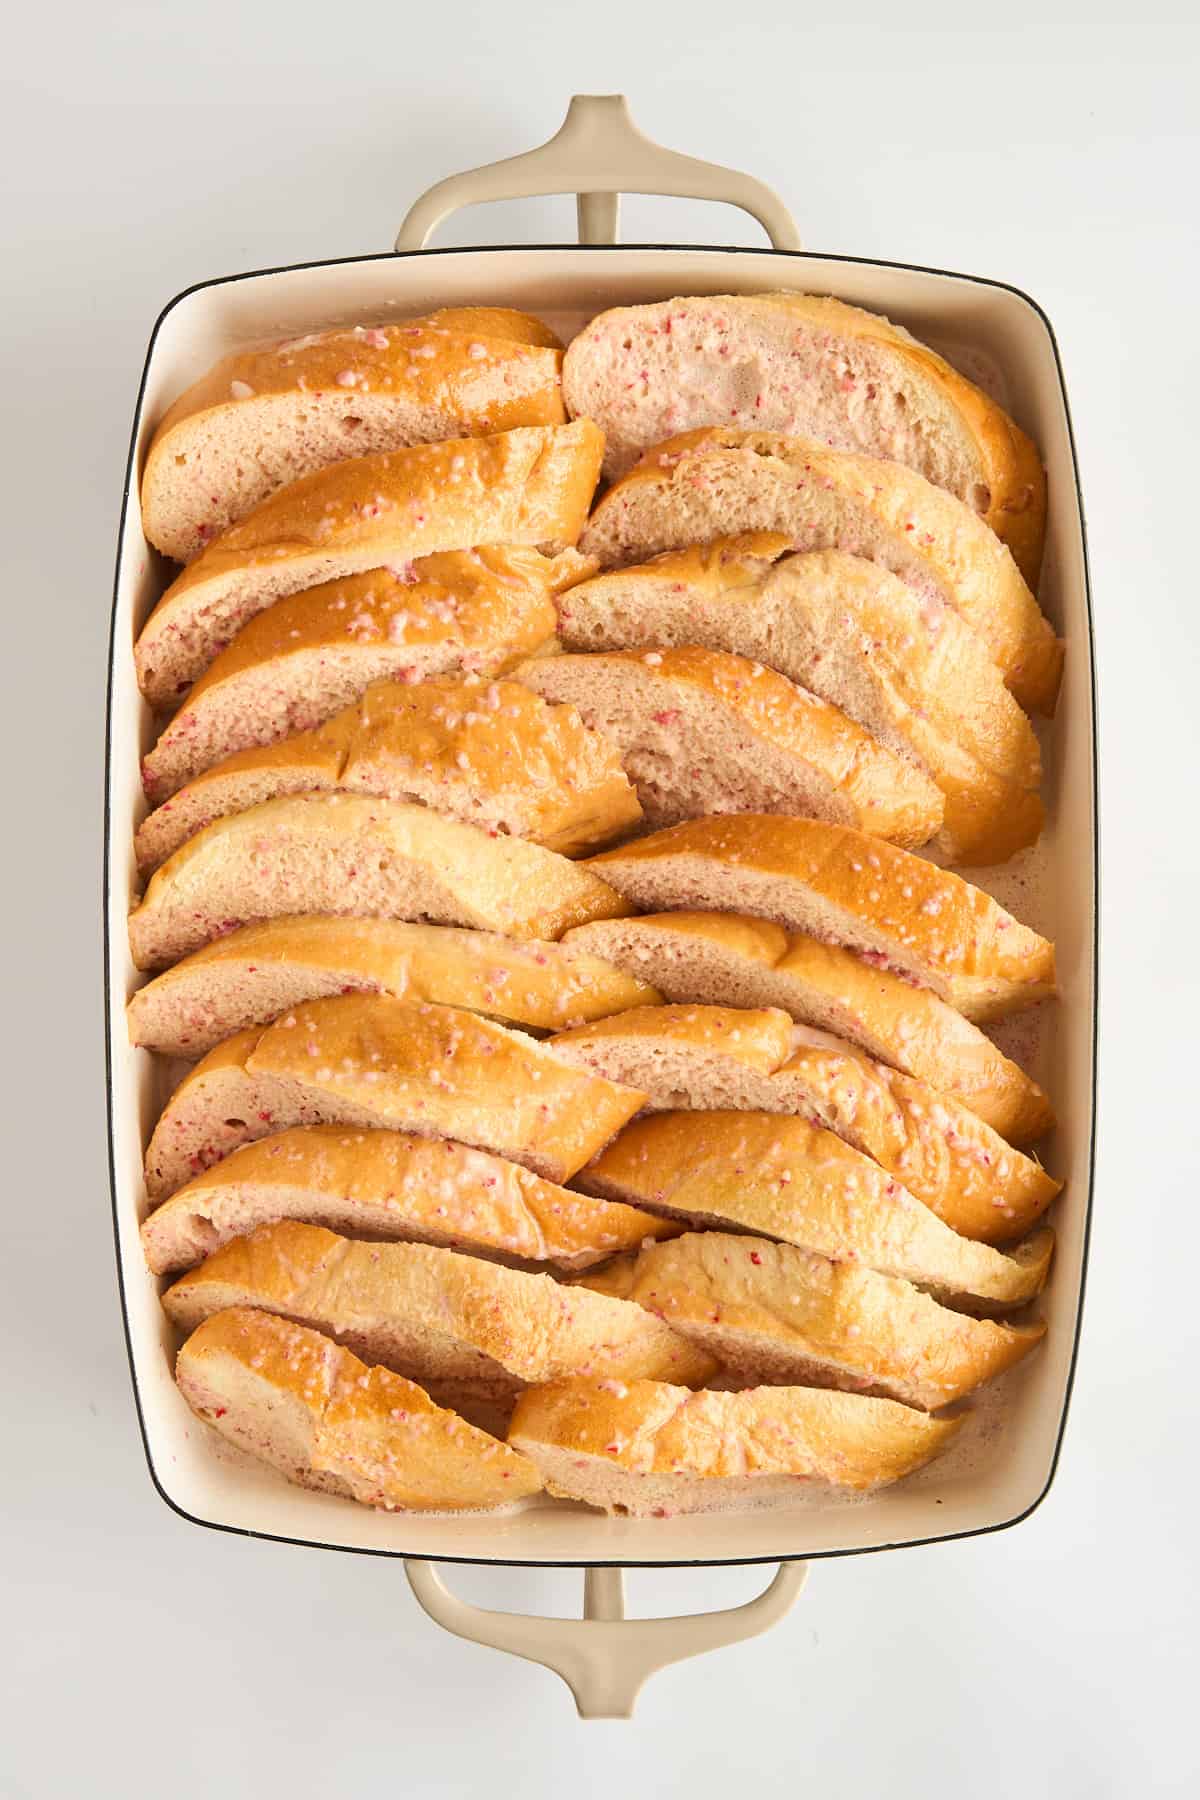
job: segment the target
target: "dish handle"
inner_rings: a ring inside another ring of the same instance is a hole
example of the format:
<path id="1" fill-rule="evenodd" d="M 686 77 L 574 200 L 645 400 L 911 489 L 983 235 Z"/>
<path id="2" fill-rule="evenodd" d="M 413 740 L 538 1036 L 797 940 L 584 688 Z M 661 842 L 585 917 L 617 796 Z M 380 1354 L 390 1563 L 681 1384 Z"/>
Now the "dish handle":
<path id="1" fill-rule="evenodd" d="M 421 250 L 435 229 L 456 210 L 479 203 L 557 193 L 576 193 L 579 240 L 582 244 L 615 244 L 618 240 L 620 195 L 622 191 L 715 201 L 735 206 L 759 220 L 776 250 L 798 251 L 801 247 L 797 229 L 788 209 L 771 189 L 753 177 L 668 150 L 645 136 L 633 122 L 625 95 L 577 95 L 572 98 L 564 123 L 550 141 L 526 153 L 446 178 L 424 193 L 407 213 L 394 243 L 397 253 Z"/>
<path id="2" fill-rule="evenodd" d="M 580 1620 L 505 1613 L 476 1607 L 450 1593 L 433 1562 L 405 1559 L 406 1574 L 415 1597 L 429 1617 L 455 1635 L 541 1664 L 560 1676 L 572 1690 L 580 1718 L 632 1718 L 635 1700 L 647 1677 L 662 1667 L 761 1634 L 784 1617 L 804 1585 L 808 1568 L 804 1562 L 781 1563 L 768 1587 L 751 1601 L 732 1609 L 670 1618 L 626 1619 L 623 1568 L 608 1566 L 584 1569 L 584 1615 Z"/>

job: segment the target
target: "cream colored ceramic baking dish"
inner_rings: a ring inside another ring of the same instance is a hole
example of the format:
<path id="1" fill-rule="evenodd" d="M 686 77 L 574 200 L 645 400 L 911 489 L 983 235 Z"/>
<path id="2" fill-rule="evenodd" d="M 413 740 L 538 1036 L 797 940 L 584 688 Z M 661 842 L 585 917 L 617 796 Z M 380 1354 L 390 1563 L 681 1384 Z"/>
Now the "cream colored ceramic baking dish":
<path id="1" fill-rule="evenodd" d="M 761 1629 L 786 1608 L 803 1578 L 803 1560 L 928 1542 L 1004 1528 L 1026 1518 L 1048 1491 L 1062 1439 L 1077 1341 L 1092 1177 L 1096 951 L 1095 709 L 1084 524 L 1067 402 L 1052 327 L 1033 299 L 996 281 L 903 265 L 802 253 L 786 209 L 759 183 L 653 147 L 632 125 L 621 98 L 577 98 L 558 138 L 527 156 L 442 183 L 413 207 L 393 254 L 256 272 L 200 284 L 170 302 L 155 325 L 138 398 L 117 557 L 109 691 L 105 894 L 112 1194 L 119 1269 L 135 1394 L 150 1471 L 162 1498 L 195 1523 L 280 1540 L 405 1558 L 421 1603 L 451 1629 L 546 1662 L 569 1679 L 585 1712 L 624 1712 L 649 1668 Z M 165 569 L 142 540 L 136 479 L 149 435 L 172 397 L 216 358 L 247 342 L 457 304 L 492 302 L 528 309 L 569 330 L 602 308 L 689 293 L 749 293 L 783 287 L 830 294 L 884 313 L 979 370 L 998 372 L 1009 407 L 1041 446 L 1049 472 L 1049 535 L 1041 602 L 1068 643 L 1064 689 L 1047 745 L 1050 823 L 1040 861 L 1036 924 L 1057 939 L 1063 997 L 1041 1037 L 1036 1071 L 1055 1099 L 1061 1123 L 1046 1152 L 1049 1165 L 1068 1185 L 1057 1211 L 1058 1254 L 1044 1309 L 1050 1327 L 1046 1346 L 1017 1372 L 967 1453 L 859 1504 L 672 1520 L 613 1519 L 548 1502 L 510 1516 L 406 1517 L 294 1489 L 270 1473 L 218 1456 L 172 1384 L 173 1342 L 137 1240 L 144 1204 L 140 1157 L 164 1092 L 153 1058 L 126 1045 L 122 1007 L 139 978 L 129 960 L 124 923 L 137 883 L 131 844 L 142 806 L 138 769 L 151 721 L 135 685 L 131 642 L 163 584 Z M 621 1622 L 620 1566 L 757 1562 L 785 1564 L 761 1600 L 735 1612 L 669 1621 Z M 588 1567 L 585 1621 L 533 1620 L 481 1613 L 452 1599 L 429 1564 L 456 1560 Z M 615 246 L 618 189 L 727 200 L 755 214 L 771 234 L 775 250 Z M 445 214 L 466 203 L 541 192 L 578 192 L 582 246 L 426 251 L 423 239 Z"/>

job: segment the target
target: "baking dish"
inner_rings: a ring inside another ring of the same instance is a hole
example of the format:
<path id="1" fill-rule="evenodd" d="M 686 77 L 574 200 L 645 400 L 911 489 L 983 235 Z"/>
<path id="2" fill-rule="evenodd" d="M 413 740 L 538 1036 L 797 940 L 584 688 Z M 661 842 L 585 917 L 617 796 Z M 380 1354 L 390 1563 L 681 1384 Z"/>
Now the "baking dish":
<path id="1" fill-rule="evenodd" d="M 634 128 L 622 97 L 576 97 L 560 134 L 535 152 L 440 184 L 414 205 L 390 254 L 256 272 L 198 284 L 169 302 L 151 336 L 136 409 L 119 537 L 109 669 L 104 897 L 111 1182 L 119 1276 L 136 1404 L 151 1476 L 166 1503 L 196 1524 L 289 1542 L 406 1558 L 418 1600 L 449 1629 L 547 1663 L 570 1682 L 583 1713 L 624 1713 L 651 1668 L 763 1629 L 791 1603 L 809 1560 L 948 1539 L 1007 1527 L 1028 1516 L 1048 1491 L 1062 1440 L 1077 1344 L 1091 1203 L 1096 1023 L 1096 886 L 1095 701 L 1084 521 L 1066 394 L 1050 321 L 1030 297 L 1000 282 L 919 267 L 802 252 L 786 208 L 756 181 L 655 147 Z M 1035 1072 L 1053 1096 L 1061 1123 L 1044 1151 L 1049 1168 L 1069 1184 L 1053 1218 L 1059 1232 L 1055 1271 L 1042 1308 L 1051 1328 L 1041 1352 L 1009 1378 L 1003 1406 L 966 1455 L 856 1504 L 665 1520 L 614 1519 L 548 1502 L 511 1516 L 390 1516 L 288 1486 L 272 1473 L 214 1454 L 172 1382 L 173 1340 L 140 1252 L 141 1154 L 170 1081 L 151 1056 L 126 1044 L 122 1007 L 138 980 L 126 946 L 125 917 L 137 889 L 131 837 L 142 810 L 138 763 L 152 724 L 133 677 L 132 637 L 164 584 L 166 568 L 142 540 L 136 480 L 149 436 L 170 399 L 217 357 L 252 341 L 487 300 L 529 310 L 568 332 L 601 308 L 688 293 L 757 292 L 783 287 L 830 293 L 887 315 L 958 359 L 971 375 L 998 370 L 1008 406 L 1043 449 L 1051 498 L 1041 604 L 1069 644 L 1063 690 L 1048 744 L 1047 810 L 1035 924 L 1057 939 L 1062 997 L 1041 1038 Z M 622 1566 L 780 1563 L 774 1583 L 749 1608 L 679 1620 L 623 1621 Z M 772 238 L 772 250 L 616 245 L 619 189 L 725 200 L 755 214 Z M 541 1620 L 483 1613 L 449 1596 L 430 1564 L 460 1561 L 585 1567 L 585 1620 Z M 447 213 L 472 202 L 550 192 L 577 192 L 581 246 L 427 250 L 423 240 Z"/>

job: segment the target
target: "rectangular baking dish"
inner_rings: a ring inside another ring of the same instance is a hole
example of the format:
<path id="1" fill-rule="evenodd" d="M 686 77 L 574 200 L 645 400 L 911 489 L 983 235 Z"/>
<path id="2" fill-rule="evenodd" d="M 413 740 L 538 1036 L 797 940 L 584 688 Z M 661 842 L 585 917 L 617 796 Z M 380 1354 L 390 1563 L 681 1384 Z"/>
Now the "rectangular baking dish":
<path id="1" fill-rule="evenodd" d="M 1095 701 L 1084 521 L 1063 375 L 1050 322 L 1032 298 L 1001 282 L 913 266 L 798 251 L 586 244 L 582 246 L 423 250 L 269 270 L 201 283 L 169 302 L 153 330 L 138 396 L 120 531 L 109 671 L 105 896 L 111 1175 L 119 1271 L 136 1402 L 151 1476 L 166 1503 L 197 1524 L 309 1545 L 420 1559 L 579 1566 L 682 1565 L 809 1559 L 933 1542 L 1006 1527 L 1026 1517 L 1047 1493 L 1062 1440 L 1077 1343 L 1091 1202 L 1096 1024 L 1096 880 Z M 943 348 L 960 347 L 1002 372 L 1008 406 L 1041 447 L 1048 469 L 1051 514 L 1041 602 L 1068 645 L 1064 686 L 1050 739 L 1041 927 L 1057 939 L 1062 996 L 1040 1049 L 1037 1073 L 1055 1100 L 1061 1122 L 1045 1153 L 1048 1166 L 1068 1184 L 1057 1210 L 1058 1256 L 1044 1303 L 1049 1339 L 1011 1382 L 1005 1415 L 967 1467 L 938 1468 L 855 1505 L 668 1520 L 613 1519 L 547 1502 L 510 1516 L 423 1517 L 385 1514 L 289 1487 L 271 1473 L 217 1458 L 172 1383 L 173 1342 L 140 1252 L 141 1156 L 163 1094 L 161 1071 L 126 1043 L 122 1007 L 139 978 L 129 959 L 124 921 L 137 887 L 130 841 L 142 808 L 138 769 L 151 721 L 135 683 L 131 647 L 136 630 L 162 588 L 165 567 L 143 543 L 136 483 L 146 442 L 169 400 L 213 360 L 248 342 L 476 301 L 511 305 L 568 325 L 607 307 L 691 293 L 750 293 L 784 287 L 829 294 L 883 313 Z M 414 208 L 400 241 L 419 244 L 440 216 L 465 202 L 536 192 L 577 191 L 584 237 L 615 235 L 617 188 L 729 199 L 762 218 L 778 245 L 796 241 L 785 209 L 756 183 L 650 146 L 616 97 L 576 101 L 560 137 L 528 156 L 443 183 Z"/>

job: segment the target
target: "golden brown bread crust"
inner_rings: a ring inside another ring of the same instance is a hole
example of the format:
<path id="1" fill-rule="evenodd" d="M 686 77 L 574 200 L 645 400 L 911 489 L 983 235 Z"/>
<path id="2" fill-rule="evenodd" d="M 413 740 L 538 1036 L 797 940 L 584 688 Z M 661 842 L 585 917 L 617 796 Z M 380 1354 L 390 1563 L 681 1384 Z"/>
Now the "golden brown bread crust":
<path id="1" fill-rule="evenodd" d="M 156 707 L 171 705 L 247 620 L 274 600 L 330 579 L 443 551 L 496 543 L 566 548 L 574 544 L 585 521 L 602 454 L 602 434 L 586 419 L 566 426 L 521 428 L 480 438 L 457 439 L 351 460 L 322 469 L 282 489 L 215 540 L 171 583 L 145 624 L 134 648 L 138 679 L 146 698 Z"/>
<path id="2" fill-rule="evenodd" d="M 905 1188 L 960 1235 L 1002 1244 L 1023 1235 L 1048 1207 L 1062 1187 L 1035 1161 L 1015 1150 L 961 1102 L 860 1053 L 839 1038 L 794 1027 L 784 1011 L 733 1010 L 714 1006 L 648 1005 L 557 1034 L 550 1043 L 557 1053 L 612 1079 L 646 1089 L 649 1110 L 741 1108 L 752 1111 L 791 1113 L 832 1131 L 900 1181 Z"/>
<path id="3" fill-rule="evenodd" d="M 560 656 L 521 666 L 515 676 L 549 699 L 569 700 L 602 732 L 610 729 L 608 712 L 589 705 L 589 689 L 595 681 L 625 674 L 630 681 L 628 714 L 616 720 L 619 727 L 628 719 L 631 737 L 648 706 L 656 706 L 651 722 L 672 725 L 671 711 L 691 707 L 715 708 L 741 738 L 771 756 L 789 759 L 798 769 L 811 768 L 818 783 L 830 790 L 830 800 L 863 831 L 911 847 L 926 843 L 940 827 L 943 811 L 942 797 L 926 775 L 882 746 L 848 715 L 759 663 L 695 645 L 675 648 L 616 651 L 604 655 Z M 612 733 L 628 757 L 625 733 Z M 672 779 L 664 780 L 669 797 Z"/>
<path id="4" fill-rule="evenodd" d="M 223 358 L 175 400 L 153 434 L 141 480 L 141 507 L 146 538 L 166 554 L 185 561 L 282 484 L 339 459 L 336 438 L 352 451 L 396 449 L 414 442 L 566 422 L 560 387 L 561 346 L 540 322 L 502 309 L 477 308 L 384 324 L 358 325 L 235 352 Z M 232 493 L 216 475 L 217 494 L 204 492 L 205 442 L 230 432 L 224 460 L 238 468 Z M 307 413 L 325 407 L 336 443 L 304 441 L 304 418 L 295 419 L 293 431 L 272 401 L 294 402 Z M 247 470 L 237 463 L 238 440 L 272 435 L 272 428 L 288 440 L 276 455 Z M 365 442 L 359 396 L 398 403 L 395 417 L 383 430 L 378 418 Z"/>
<path id="5" fill-rule="evenodd" d="M 530 547 L 490 547 L 421 557 L 401 573 L 380 569 L 313 587 L 274 603 L 249 621 L 198 679 L 143 761 L 142 780 L 148 799 L 155 804 L 192 775 L 231 754 L 315 728 L 358 698 L 373 681 L 419 682 L 435 676 L 488 677 L 500 673 L 512 662 L 547 653 L 556 644 L 553 596 L 595 566 L 572 550 L 549 559 Z"/>
<path id="6" fill-rule="evenodd" d="M 783 1476 L 865 1491 L 911 1473 L 946 1447 L 959 1428 L 959 1421 L 936 1420 L 894 1402 L 805 1387 L 768 1387 L 736 1392 L 688 1390 L 656 1382 L 614 1383 L 576 1378 L 529 1390 L 519 1399 L 509 1430 L 509 1442 L 536 1461 L 547 1451 L 558 1451 L 546 1480 L 550 1492 L 604 1504 L 603 1481 L 579 1483 L 575 1459 L 595 1459 L 614 1477 L 624 1472 L 645 1479 L 649 1493 L 640 1504 L 635 1484 L 621 1484 L 608 1510 L 664 1512 L 752 1502 L 755 1482 Z M 688 1491 L 689 1478 L 730 1487 L 708 1499 Z"/>
<path id="7" fill-rule="evenodd" d="M 1023 1305 L 1044 1287 L 1053 1250 L 1054 1232 L 1040 1230 L 1009 1254 L 955 1234 L 886 1171 L 832 1133 L 794 1116 L 736 1111 L 659 1112 L 635 1121 L 578 1173 L 577 1184 L 587 1192 L 698 1222 L 740 1226 L 830 1258 L 860 1263 L 946 1295 L 964 1294 L 987 1308 Z"/>
<path id="8" fill-rule="evenodd" d="M 957 1232 L 989 1243 L 1006 1243 L 1024 1234 L 1038 1220 L 1063 1187 L 1034 1160 L 1015 1149 L 962 1102 L 844 1045 L 801 1044 L 771 1080 L 789 1102 L 869 1155 Z"/>
<path id="9" fill-rule="evenodd" d="M 696 643 L 758 659 L 849 713 L 890 747 L 926 769 L 944 796 L 945 821 L 934 846 L 945 861 L 977 866 L 999 863 L 1036 840 L 1043 826 L 1040 749 L 1032 728 L 981 641 L 952 608 L 921 596 L 880 565 L 835 549 L 795 554 L 791 539 L 779 533 L 751 532 L 660 554 L 651 561 L 575 583 L 559 600 L 560 633 L 569 650 L 608 651 L 627 645 Z"/>
<path id="10" fill-rule="evenodd" d="M 769 921 L 732 914 L 680 911 L 644 915 L 632 921 L 601 921 L 567 932 L 565 940 L 614 962 L 632 976 L 653 979 L 668 1002 L 700 1002 L 714 998 L 710 984 L 715 979 L 725 993 L 734 988 L 740 1004 L 783 1007 L 800 1023 L 824 1028 L 862 1047 L 869 1055 L 958 1100 L 1010 1142 L 1024 1144 L 1041 1136 L 1054 1126 L 1054 1114 L 1042 1089 L 977 1027 L 933 994 L 841 947 L 789 932 Z M 705 957 L 714 958 L 715 976 L 702 973 Z"/>
<path id="11" fill-rule="evenodd" d="M 342 646 L 348 639 L 363 648 L 384 639 L 414 649 L 451 640 L 462 649 L 464 674 L 494 675 L 552 639 L 557 622 L 553 596 L 587 576 L 596 563 L 571 549 L 549 558 L 531 546 L 493 545 L 417 557 L 398 576 L 386 567 L 322 584 L 280 600 L 249 621 L 191 688 L 184 709 L 192 707 L 201 695 L 233 676 L 303 650 Z"/>
<path id="12" fill-rule="evenodd" d="M 188 1333 L 213 1314 L 235 1306 L 252 1306 L 321 1331 L 366 1359 L 425 1383 L 437 1381 L 466 1390 L 486 1386 L 514 1393 L 521 1387 L 575 1373 L 669 1380 L 688 1387 L 702 1384 L 718 1366 L 712 1356 L 626 1301 L 560 1284 L 548 1275 L 515 1270 L 448 1249 L 418 1244 L 356 1242 L 314 1225 L 288 1220 L 262 1226 L 222 1247 L 163 1294 L 163 1308 L 179 1328 Z"/>
<path id="13" fill-rule="evenodd" d="M 562 351 L 564 347 L 561 338 L 539 318 L 514 307 L 468 306 L 440 308 L 422 317 L 420 322 L 434 328 L 477 336 L 485 336 L 503 339 L 516 343 Z"/>
<path id="14" fill-rule="evenodd" d="M 855 338 L 879 341 L 902 360 L 929 377 L 938 385 L 966 423 L 983 462 L 990 501 L 981 516 L 993 532 L 1008 546 L 1025 580 L 1034 588 L 1040 571 L 1046 518 L 1046 478 L 1039 451 L 1031 438 L 983 391 L 938 354 L 883 317 L 830 297 L 781 294 L 761 297 L 770 304 L 779 304 Z"/>
<path id="15" fill-rule="evenodd" d="M 830 548 L 824 537 L 807 531 L 800 496 L 810 492 L 818 502 L 827 491 L 884 537 L 880 559 L 914 585 L 925 585 L 949 602 L 984 640 L 1014 694 L 1025 707 L 1051 714 L 1060 682 L 1063 650 L 1007 549 L 970 508 L 901 464 L 832 450 L 809 441 L 768 432 L 707 428 L 680 434 L 652 448 L 597 504 L 579 547 L 611 566 L 641 561 L 658 552 L 746 530 L 785 531 L 799 549 Z M 685 530 L 650 522 L 651 507 L 670 508 L 677 500 Z M 736 487 L 746 500 L 734 521 L 722 496 Z M 854 551 L 856 546 L 839 533 L 836 547 Z"/>
<path id="16" fill-rule="evenodd" d="M 148 1216 L 140 1232 L 148 1267 L 157 1275 L 188 1267 L 256 1222 L 296 1217 L 346 1233 L 384 1241 L 410 1239 L 507 1259 L 519 1264 L 577 1270 L 682 1228 L 670 1220 L 568 1190 L 514 1162 L 451 1140 L 400 1132 L 316 1124 L 287 1129 L 246 1144 L 182 1186 Z"/>
<path id="17" fill-rule="evenodd" d="M 876 1393 L 931 1411 L 954 1402 L 1022 1360 L 1044 1337 L 1044 1324 L 1013 1325 L 969 1316 L 942 1306 L 908 1282 L 782 1244 L 717 1232 L 692 1233 L 624 1256 L 608 1268 L 577 1278 L 576 1284 L 613 1297 L 636 1301 L 711 1353 L 746 1380 L 813 1382 L 850 1391 Z"/>
<path id="18" fill-rule="evenodd" d="M 587 864 L 636 904 L 645 903 L 649 892 L 641 874 L 672 892 L 650 896 L 650 904 L 704 905 L 715 872 L 747 881 L 745 907 L 802 930 L 810 895 L 826 913 L 829 933 L 860 952 L 875 953 L 928 986 L 970 1018 L 985 1020 L 1036 1002 L 1055 992 L 1054 946 L 1007 913 L 986 892 L 917 856 L 849 828 L 812 820 L 746 814 L 689 821 L 589 859 Z M 795 884 L 795 901 L 785 890 Z"/>
<path id="19" fill-rule="evenodd" d="M 497 934 L 374 918 L 298 915 L 246 925 L 195 952 L 135 992 L 125 1009 L 130 1042 L 169 1055 L 196 1058 L 236 1031 L 271 1021 L 291 1003 L 350 991 L 379 992 L 410 1000 L 455 1006 L 528 1029 L 550 1031 L 659 1001 L 657 990 L 587 952 L 551 942 L 519 941 Z"/>
<path id="20" fill-rule="evenodd" d="M 216 820 L 188 841 L 153 874 L 141 902 L 128 917 L 131 952 L 138 968 L 161 968 L 243 923 L 303 912 L 407 918 L 498 932 L 518 938 L 556 939 L 569 927 L 597 917 L 627 914 L 629 904 L 584 866 L 535 845 L 446 818 L 422 806 L 361 795 L 332 792 L 283 796 Z"/>
<path id="21" fill-rule="evenodd" d="M 339 375 L 350 372 L 360 379 L 342 386 L 370 385 L 370 392 L 417 398 L 456 416 L 464 429 L 452 435 L 467 435 L 474 424 L 486 431 L 501 431 L 521 425 L 558 424 L 566 420 L 557 378 L 562 353 L 535 336 L 516 338 L 484 318 L 475 330 L 428 316 L 399 322 L 356 326 L 232 353 L 219 360 L 171 404 L 153 435 L 143 478 L 144 493 L 154 461 L 167 451 L 170 434 L 187 419 L 225 405 L 244 407 L 255 395 L 309 391 L 314 396 L 339 385 Z M 484 339 L 491 359 L 502 353 L 511 361 L 514 383 L 527 390 L 485 410 L 476 395 L 483 359 L 468 355 L 471 340 Z M 520 378 L 526 369 L 538 371 L 539 382 L 532 392 Z M 233 383 L 252 389 L 250 394 L 238 395 Z"/>
<path id="22" fill-rule="evenodd" d="M 644 1095 L 570 1067 L 534 1040 L 457 1008 L 408 1003 L 381 995 L 352 994 L 304 1003 L 265 1029 L 241 1031 L 200 1061 L 173 1093 L 152 1135 L 146 1158 L 147 1189 L 153 1199 L 163 1196 L 237 1145 L 293 1124 L 322 1122 L 395 1128 L 457 1139 L 519 1160 L 551 1180 L 564 1181 L 640 1108 Z M 249 1104 L 259 1080 L 279 1095 L 276 1107 Z M 245 1111 L 230 1117 L 215 1108 L 229 1105 L 242 1077 Z"/>
<path id="23" fill-rule="evenodd" d="M 674 299 L 661 305 L 615 308 L 597 316 L 571 344 L 564 368 L 564 387 L 573 411 L 589 413 L 589 406 L 576 403 L 573 388 L 576 361 L 586 353 L 591 332 L 608 324 L 614 334 L 648 316 L 670 310 L 673 316 L 666 328 L 693 309 L 723 313 L 727 325 L 757 314 L 779 313 L 831 336 L 882 349 L 901 365 L 929 381 L 953 414 L 976 451 L 979 476 L 987 490 L 980 516 L 1009 547 L 1030 586 L 1037 584 L 1045 528 L 1046 484 L 1040 456 L 1034 443 L 990 397 L 935 352 L 884 317 L 830 297 L 780 291 L 767 294 Z M 619 380 L 619 367 L 609 371 L 610 379 Z M 669 379 L 665 370 L 658 372 L 658 380 Z M 707 423 L 722 423 L 716 414 Z"/>
<path id="24" fill-rule="evenodd" d="M 386 1369 L 369 1367 L 322 1335 L 256 1310 L 232 1309 L 204 1322 L 181 1349 L 176 1362 L 176 1382 L 195 1413 L 241 1448 L 263 1454 L 262 1423 L 256 1415 L 241 1416 L 229 1387 L 254 1394 L 257 1412 L 287 1406 L 302 1420 L 307 1442 L 304 1463 L 282 1470 L 293 1480 L 388 1510 L 471 1510 L 509 1504 L 538 1491 L 543 1486 L 532 1464 L 511 1449 L 454 1414 L 435 1405 L 419 1386 Z"/>
<path id="25" fill-rule="evenodd" d="M 482 684 L 449 677 L 408 685 L 385 680 L 370 685 L 359 700 L 313 730 L 236 753 L 195 775 L 182 795 L 169 777 L 155 791 L 174 794 L 169 811 L 160 808 L 140 827 L 134 847 L 154 865 L 214 819 L 283 793 L 341 790 L 423 803 L 442 813 L 517 836 L 565 855 L 580 854 L 636 827 L 643 815 L 615 748 L 600 734 L 587 728 L 573 707 L 551 705 L 514 680 Z"/>

